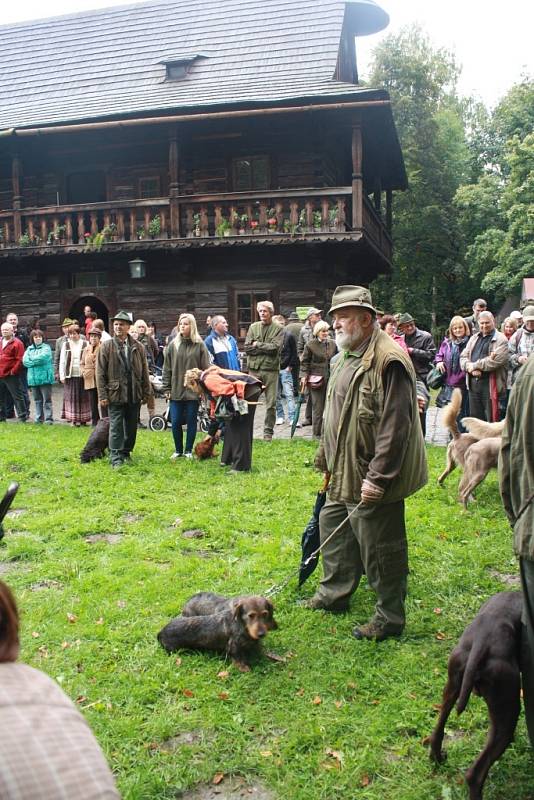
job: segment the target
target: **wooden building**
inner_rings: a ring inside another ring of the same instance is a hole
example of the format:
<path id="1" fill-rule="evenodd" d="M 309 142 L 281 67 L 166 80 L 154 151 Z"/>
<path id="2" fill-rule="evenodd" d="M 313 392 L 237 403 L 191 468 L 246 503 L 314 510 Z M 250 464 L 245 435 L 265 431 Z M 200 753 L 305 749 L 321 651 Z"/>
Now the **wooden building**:
<path id="1" fill-rule="evenodd" d="M 388 16 L 371 0 L 202 0 L 155 0 L 143 3 L 0 27 L 0 315 L 15 311 L 27 322 L 39 317 L 53 339 L 63 316 L 79 316 L 87 302 L 105 319 L 120 307 L 159 323 L 159 330 L 170 330 L 182 310 L 194 312 L 202 328 L 206 313 L 226 313 L 232 331 L 242 340 L 258 299 L 270 298 L 282 313 L 307 304 L 324 307 L 337 283 L 366 283 L 390 267 L 392 191 L 406 187 L 406 176 L 387 92 L 358 86 L 354 38 L 386 27 Z"/>

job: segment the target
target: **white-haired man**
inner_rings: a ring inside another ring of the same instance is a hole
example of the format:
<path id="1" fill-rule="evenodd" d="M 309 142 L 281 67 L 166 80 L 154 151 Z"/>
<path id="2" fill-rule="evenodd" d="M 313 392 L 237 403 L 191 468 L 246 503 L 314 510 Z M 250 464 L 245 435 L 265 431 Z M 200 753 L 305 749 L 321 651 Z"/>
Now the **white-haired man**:
<path id="1" fill-rule="evenodd" d="M 284 330 L 282 326 L 273 321 L 274 307 L 270 301 L 259 301 L 257 307 L 259 321 L 252 323 L 247 333 L 244 348 L 247 355 L 247 363 L 250 374 L 259 379 L 265 385 L 265 404 L 264 441 L 272 441 L 276 413 L 276 401 L 278 385 L 280 364 L 280 356 L 284 340 Z"/>
<path id="2" fill-rule="evenodd" d="M 370 293 L 365 287 L 337 286 L 332 299 L 333 325 L 340 354 L 331 373 L 324 415 L 321 442 L 315 461 L 317 467 L 330 475 L 327 500 L 320 514 L 320 538 L 323 545 L 323 577 L 316 593 L 306 604 L 309 608 L 336 612 L 348 610 L 350 598 L 364 573 L 377 598 L 374 615 L 369 622 L 356 627 L 352 634 L 358 639 L 380 640 L 401 634 L 405 625 L 405 599 L 407 588 L 408 554 L 403 501 L 427 482 L 427 472 L 424 442 L 418 418 L 415 371 L 409 357 L 378 325 Z"/>

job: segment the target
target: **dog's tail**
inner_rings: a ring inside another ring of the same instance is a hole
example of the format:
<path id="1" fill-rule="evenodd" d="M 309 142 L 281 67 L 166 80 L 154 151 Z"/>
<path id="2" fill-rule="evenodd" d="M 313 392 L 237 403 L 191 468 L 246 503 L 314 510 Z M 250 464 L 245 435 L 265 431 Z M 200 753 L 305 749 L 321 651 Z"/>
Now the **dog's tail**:
<path id="1" fill-rule="evenodd" d="M 500 436 L 504 430 L 505 420 L 498 422 L 488 422 L 472 417 L 464 417 L 462 423 L 472 436 L 479 440 L 486 438 L 492 438 Z"/>
<path id="2" fill-rule="evenodd" d="M 465 710 L 474 686 L 476 675 L 480 664 L 486 656 L 487 652 L 487 644 L 483 641 L 479 641 L 474 643 L 470 651 L 466 666 L 463 674 L 461 686 L 456 708 L 459 716 Z"/>
<path id="3" fill-rule="evenodd" d="M 453 439 L 457 439 L 460 435 L 457 425 L 456 419 L 460 410 L 462 402 L 462 393 L 460 389 L 454 389 L 452 394 L 450 403 L 444 407 L 442 417 L 443 424 L 448 428 L 452 435 Z"/>

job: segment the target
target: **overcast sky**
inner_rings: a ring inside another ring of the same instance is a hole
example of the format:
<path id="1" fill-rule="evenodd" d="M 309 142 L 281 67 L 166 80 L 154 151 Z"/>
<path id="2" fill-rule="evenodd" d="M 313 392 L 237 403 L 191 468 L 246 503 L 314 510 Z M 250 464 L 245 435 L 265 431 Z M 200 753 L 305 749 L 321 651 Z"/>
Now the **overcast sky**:
<path id="1" fill-rule="evenodd" d="M 477 96 L 491 107 L 525 74 L 534 75 L 534 48 L 532 35 L 534 28 L 534 2 L 530 0 L 509 0 L 502 6 L 488 0 L 377 0 L 390 16 L 390 25 L 382 34 L 359 38 L 357 48 L 360 77 L 365 77 L 371 49 L 388 33 L 394 33 L 404 26 L 418 21 L 435 45 L 453 50 L 463 70 L 459 88 L 463 94 Z M 57 15 L 90 9 L 125 4 L 124 0 L 46 0 L 26 0 L 22 3 L 4 3 L 0 20 L 2 24 Z M 202 0 L 191 0 L 192 4 Z"/>

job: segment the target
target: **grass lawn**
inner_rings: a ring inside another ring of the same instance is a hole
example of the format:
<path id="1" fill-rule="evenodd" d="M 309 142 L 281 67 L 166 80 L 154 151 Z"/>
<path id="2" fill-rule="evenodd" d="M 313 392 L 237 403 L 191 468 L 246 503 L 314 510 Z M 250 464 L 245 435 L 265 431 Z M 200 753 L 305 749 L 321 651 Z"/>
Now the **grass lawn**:
<path id="1" fill-rule="evenodd" d="M 72 428 L 5 425 L 0 430 L 0 489 L 15 479 L 21 484 L 0 550 L 0 576 L 15 590 L 22 613 L 22 659 L 56 679 L 85 715 L 108 757 L 124 798 L 165 800 L 205 782 L 238 775 L 271 791 L 274 798 L 297 800 L 448 800 L 467 797 L 461 775 L 482 748 L 487 728 L 486 704 L 474 697 L 463 716 L 450 715 L 447 740 L 448 762 L 441 768 L 432 767 L 423 740 L 432 731 L 445 680 L 447 656 L 461 633 L 487 596 L 507 588 L 517 576 L 511 534 L 500 505 L 496 474 L 488 476 L 469 512 L 463 512 L 456 500 L 457 471 L 442 490 L 435 482 L 446 456 L 443 448 L 429 448 L 430 483 L 407 504 L 411 572 L 408 601 L 408 627 L 403 638 L 382 643 L 358 642 L 349 635 L 355 622 L 366 621 L 373 609 L 373 596 L 364 581 L 353 598 L 349 615 L 335 616 L 298 608 L 295 580 L 274 597 L 279 629 L 268 636 L 267 647 L 286 657 L 286 664 L 262 660 L 246 675 L 217 656 L 187 652 L 168 656 L 158 645 L 155 634 L 196 590 L 212 590 L 223 594 L 262 593 L 298 567 L 301 532 L 310 515 L 320 478 L 312 467 L 314 443 L 302 440 L 255 443 L 253 473 L 227 476 L 217 462 L 170 462 L 171 434 L 140 431 L 134 465 L 113 472 L 105 461 L 82 466 L 77 458 L 88 432 Z M 531 755 L 522 716 L 514 743 L 490 773 L 485 800 L 534 798 Z M 300 596 L 311 596 L 319 577 L 319 568 L 304 586 Z M 201 529 L 203 538 L 184 538 L 188 529 Z M 111 540 L 86 541 L 96 534 L 111 534 Z"/>

